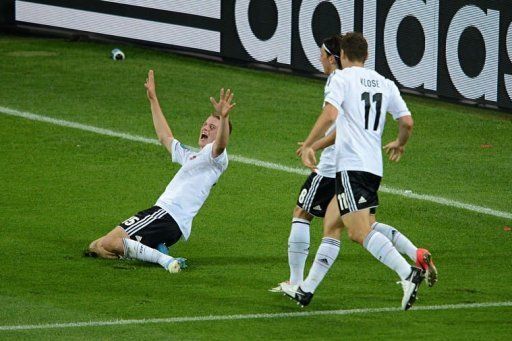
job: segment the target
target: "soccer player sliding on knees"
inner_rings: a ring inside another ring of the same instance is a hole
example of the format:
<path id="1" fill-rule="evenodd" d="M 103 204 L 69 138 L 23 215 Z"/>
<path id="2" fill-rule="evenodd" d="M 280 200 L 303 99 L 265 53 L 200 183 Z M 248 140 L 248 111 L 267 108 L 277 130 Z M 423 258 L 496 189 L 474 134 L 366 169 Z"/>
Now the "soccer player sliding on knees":
<path id="1" fill-rule="evenodd" d="M 153 207 L 139 212 L 121 223 L 110 232 L 91 243 L 86 254 L 103 258 L 130 258 L 153 263 L 157 263 L 170 272 L 175 273 L 186 267 L 185 258 L 176 258 L 161 252 L 156 249 L 162 243 L 168 246 L 175 244 L 181 237 L 189 239 L 193 219 L 207 198 L 211 189 L 228 166 L 227 147 L 231 130 L 229 115 L 236 103 L 232 103 L 234 93 L 221 89 L 218 103 L 213 97 L 209 97 L 214 110 L 206 119 L 201 127 L 198 142 L 200 151 L 193 151 L 179 142 L 174 136 L 164 116 L 157 97 L 154 72 L 150 69 L 145 86 L 151 109 L 153 122 L 158 139 L 171 155 L 172 161 L 182 166 L 172 179 Z"/>

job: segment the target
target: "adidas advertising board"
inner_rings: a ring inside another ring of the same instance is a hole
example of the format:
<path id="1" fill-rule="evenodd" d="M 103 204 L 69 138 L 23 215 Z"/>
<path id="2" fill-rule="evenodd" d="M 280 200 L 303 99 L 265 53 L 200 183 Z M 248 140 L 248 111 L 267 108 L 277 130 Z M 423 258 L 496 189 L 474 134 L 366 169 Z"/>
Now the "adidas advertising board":
<path id="1" fill-rule="evenodd" d="M 15 22 L 18 27 L 39 28 L 64 30 L 86 35 L 113 38 L 251 63 L 270 65 L 283 69 L 316 75 L 321 73 L 318 47 L 323 38 L 334 33 L 357 30 L 368 38 L 370 55 L 367 66 L 396 81 L 398 86 L 421 94 L 431 95 L 501 108 L 509 112 L 512 108 L 512 7 L 510 1 L 472 0 L 341 0 L 335 1 L 275 0 L 125 0 L 27 0 L 15 2 Z"/>

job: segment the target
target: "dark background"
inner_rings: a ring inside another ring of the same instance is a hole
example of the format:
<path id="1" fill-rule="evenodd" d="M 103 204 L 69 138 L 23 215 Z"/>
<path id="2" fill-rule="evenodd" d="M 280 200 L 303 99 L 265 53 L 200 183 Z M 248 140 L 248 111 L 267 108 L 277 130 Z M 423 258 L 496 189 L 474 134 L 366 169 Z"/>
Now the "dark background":
<path id="1" fill-rule="evenodd" d="M 207 29 L 221 32 L 221 57 L 226 61 L 245 64 L 270 66 L 280 70 L 287 70 L 304 74 L 318 76 L 319 72 L 309 64 L 300 42 L 298 22 L 299 10 L 303 0 L 293 0 L 291 8 L 291 65 L 280 64 L 275 61 L 263 63 L 252 59 L 243 47 L 236 30 L 234 8 L 236 0 L 221 0 L 221 20 L 173 12 L 166 12 L 157 10 L 91 0 L 66 1 L 62 0 L 29 0 L 29 1 L 123 16 Z M 456 12 L 463 6 L 474 5 L 484 9 L 492 9 L 500 11 L 500 31 L 495 33 L 499 35 L 498 102 L 492 102 L 481 98 L 470 102 L 482 105 L 496 107 L 509 111 L 512 107 L 512 102 L 505 89 L 504 74 L 512 74 L 512 64 L 506 50 L 506 34 L 512 20 L 512 1 L 474 0 L 439 0 L 438 79 L 436 92 L 426 90 L 421 87 L 408 89 L 420 94 L 432 94 L 442 98 L 454 100 L 465 100 L 457 91 L 452 83 L 447 70 L 445 44 L 448 25 Z M 417 64 L 423 57 L 425 37 L 422 27 L 414 17 L 406 17 L 400 24 L 397 36 L 399 53 L 403 61 L 410 66 Z M 469 77 L 476 77 L 482 69 L 485 58 L 485 47 L 481 33 L 474 26 L 465 30 L 459 40 L 459 58 L 461 67 Z M 276 6 L 273 0 L 252 0 L 249 7 L 249 22 L 254 35 L 263 41 L 272 37 L 276 28 L 278 15 Z M 343 26 L 333 5 L 328 2 L 322 2 L 317 7 L 314 13 L 312 25 L 316 42 L 320 45 L 323 38 L 341 31 Z M 375 66 L 376 70 L 387 78 L 394 79 L 386 60 L 383 43 L 384 24 L 389 10 L 395 0 L 379 0 L 377 10 L 376 55 Z M 0 0 L 0 29 L 27 28 L 30 24 L 14 22 L 14 0 Z M 354 17 L 355 30 L 361 31 L 363 20 L 363 0 L 355 0 Z M 179 46 L 164 46 L 170 49 L 180 51 L 188 50 Z M 78 32 L 93 38 L 102 38 L 98 34 Z M 205 55 L 212 53 L 194 50 Z M 147 42 L 136 42 L 146 45 L 153 45 Z"/>

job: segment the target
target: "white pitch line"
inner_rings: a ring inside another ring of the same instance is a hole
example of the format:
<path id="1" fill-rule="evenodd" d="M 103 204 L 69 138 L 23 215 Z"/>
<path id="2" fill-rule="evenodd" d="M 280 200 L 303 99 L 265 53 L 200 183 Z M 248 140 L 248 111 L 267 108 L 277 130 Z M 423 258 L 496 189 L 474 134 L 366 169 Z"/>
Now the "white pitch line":
<path id="1" fill-rule="evenodd" d="M 123 325 L 146 324 L 165 324 L 195 322 L 221 321 L 244 320 L 267 319 L 289 318 L 334 315 L 333 316 L 363 314 L 371 314 L 389 312 L 402 312 L 402 308 L 392 307 L 386 308 L 374 308 L 339 310 L 313 311 L 305 311 L 285 313 L 238 314 L 236 315 L 216 315 L 181 317 L 121 320 L 78 322 L 62 323 L 44 324 L 0 326 L 0 331 L 38 330 L 45 329 L 57 329 L 83 327 L 116 326 Z M 512 301 L 506 301 L 504 302 L 472 303 L 466 304 L 452 304 L 444 305 L 418 306 L 413 307 L 407 314 L 416 311 L 458 310 L 463 309 L 489 308 L 496 307 L 512 307 Z"/>
<path id="2" fill-rule="evenodd" d="M 102 135 L 121 138 L 127 140 L 157 145 L 161 144 L 157 140 L 127 133 L 118 132 L 111 130 L 74 122 L 16 110 L 9 108 L 0 106 L 0 113 L 8 115 L 65 127 L 73 128 Z M 389 187 L 384 185 L 379 188 L 381 192 L 393 194 L 413 199 L 431 202 L 442 205 L 458 208 L 502 218 L 512 219 L 512 213 L 496 210 L 486 207 L 461 202 L 441 197 L 429 195 L 414 193 L 410 191 Z M 303 168 L 291 167 L 275 163 L 253 159 L 237 155 L 230 155 L 230 159 L 234 161 L 259 167 L 291 173 L 302 175 L 308 175 L 309 171 Z"/>

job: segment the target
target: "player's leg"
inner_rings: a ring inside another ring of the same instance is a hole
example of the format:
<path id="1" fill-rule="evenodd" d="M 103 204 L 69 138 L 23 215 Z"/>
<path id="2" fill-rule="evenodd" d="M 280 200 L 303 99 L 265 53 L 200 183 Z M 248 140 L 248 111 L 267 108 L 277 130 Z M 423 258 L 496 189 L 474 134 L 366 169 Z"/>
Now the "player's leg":
<path id="1" fill-rule="evenodd" d="M 379 232 L 389 239 L 398 251 L 399 252 L 406 255 L 415 262 L 416 266 L 423 269 L 426 273 L 427 282 L 429 286 L 433 286 L 437 281 L 438 276 L 437 273 L 437 269 L 433 262 L 431 253 L 426 249 L 422 248 L 418 248 L 403 234 L 394 227 L 380 222 L 376 222 L 375 209 L 374 207 L 370 212 L 370 221 L 372 229 Z"/>
<path id="2" fill-rule="evenodd" d="M 171 246 L 181 239 L 182 233 L 176 221 L 163 209 L 157 206 L 152 206 L 154 207 L 138 213 L 135 217 L 139 219 L 132 223 L 133 217 L 122 223 L 121 225 L 131 238 L 123 238 L 124 257 L 128 258 L 132 258 L 147 262 L 158 263 L 165 269 L 173 273 L 178 272 L 182 269 L 187 267 L 185 258 L 176 258 L 161 252 L 156 249 L 160 243 L 164 243 L 169 246 Z"/>
<path id="3" fill-rule="evenodd" d="M 375 214 L 370 214 L 370 222 L 372 229 L 379 232 L 388 238 L 399 252 L 408 256 L 411 260 L 416 261 L 416 255 L 418 248 L 404 235 L 394 227 L 381 222 L 377 222 L 376 219 Z"/>
<path id="4" fill-rule="evenodd" d="M 328 207 L 324 220 L 324 231 L 322 240 L 315 256 L 315 259 L 305 281 L 301 284 L 301 288 L 306 292 L 314 292 L 327 273 L 339 254 L 341 244 L 340 239 L 343 223 L 339 214 L 336 198 L 333 197 Z"/>
<path id="5" fill-rule="evenodd" d="M 139 241 L 126 238 L 122 239 L 124 254 L 125 258 L 135 259 L 146 262 L 149 262 L 161 265 L 162 267 L 172 273 L 178 272 L 181 270 L 180 259 L 175 258 L 165 254 L 161 252 L 156 249 L 143 244 Z"/>
<path id="6" fill-rule="evenodd" d="M 384 235 L 377 231 L 371 229 L 370 222 L 370 207 L 378 207 L 378 195 L 377 193 L 381 178 L 368 172 L 350 171 L 337 172 L 336 183 L 338 188 L 337 193 L 338 202 L 343 223 L 346 227 L 349 239 L 362 245 L 375 257 L 380 261 L 395 271 L 401 279 L 406 278 L 411 272 L 409 264 L 400 254 L 389 240 Z"/>
<path id="7" fill-rule="evenodd" d="M 294 285 L 302 282 L 304 273 L 305 264 L 309 253 L 310 239 L 310 224 L 313 219 L 313 215 L 308 212 L 311 207 L 312 201 L 315 195 L 315 188 L 321 179 L 316 173 L 312 172 L 305 181 L 300 190 L 296 205 L 293 212 L 290 234 L 288 240 L 288 258 L 290 273 L 289 283 Z"/>
<path id="8" fill-rule="evenodd" d="M 401 279 L 405 279 L 411 272 L 410 266 L 407 261 L 403 258 L 390 241 L 384 235 L 377 231 L 371 229 L 370 224 L 370 219 L 369 208 L 359 210 L 346 213 L 341 217 L 347 229 L 348 236 L 351 240 L 360 244 L 370 252 L 373 256 L 396 272 Z"/>
<path id="9" fill-rule="evenodd" d="M 409 263 L 403 258 L 390 241 L 384 235 L 377 231 L 371 229 L 370 222 L 369 209 L 367 208 L 361 210 L 350 212 L 343 215 L 342 219 L 347 229 L 348 236 L 351 240 L 360 244 L 372 254 L 376 258 L 381 262 L 396 272 L 402 280 L 408 277 L 411 271 Z"/>
<path id="10" fill-rule="evenodd" d="M 305 264 L 309 253 L 310 241 L 310 224 L 313 219 L 313 216 L 297 205 L 293 212 L 290 234 L 288 240 L 288 260 L 290 271 L 289 284 L 300 284 L 303 280 Z"/>
<path id="11" fill-rule="evenodd" d="M 309 253 L 310 239 L 310 224 L 314 217 L 324 217 L 328 205 L 334 194 L 334 179 L 320 175 L 313 171 L 308 177 L 301 188 L 293 214 L 292 223 L 288 243 L 288 256 L 290 271 L 290 275 L 289 284 L 297 284 L 303 281 L 304 274 L 304 268 Z"/>
<path id="12" fill-rule="evenodd" d="M 283 285 L 282 287 L 284 292 L 303 306 L 309 305 L 314 292 L 323 279 L 338 256 L 340 248 L 340 237 L 343 226 L 339 213 L 335 197 L 333 197 L 327 208 L 324 220 L 324 236 L 320 246 L 316 254 L 315 259 L 307 277 L 300 285 Z"/>
<path id="13" fill-rule="evenodd" d="M 116 258 L 123 257 L 124 253 L 123 238 L 129 238 L 128 234 L 125 231 L 121 226 L 117 226 L 111 231 L 106 235 L 99 240 L 97 244 L 97 248 L 106 252 L 109 254 L 112 254 L 116 256 Z"/>
<path id="14" fill-rule="evenodd" d="M 124 256 L 124 251 L 123 238 L 129 238 L 129 234 L 124 229 L 139 222 L 145 217 L 144 210 L 126 220 L 104 236 L 92 242 L 89 246 L 89 251 L 87 255 L 96 256 L 103 258 L 118 258 Z"/>
<path id="15" fill-rule="evenodd" d="M 101 257 L 99 258 L 115 259 L 119 258 L 122 254 L 122 252 L 116 252 L 113 241 L 117 240 L 120 241 L 124 238 L 128 236 L 122 228 L 118 226 L 111 231 L 106 235 L 92 242 L 89 246 L 87 255 Z"/>
<path id="16" fill-rule="evenodd" d="M 379 232 L 371 229 L 370 222 L 370 207 L 378 207 L 378 195 L 377 193 L 381 178 L 371 173 L 354 171 L 344 171 L 337 173 L 337 184 L 341 190 L 338 195 L 340 209 L 343 222 L 347 229 L 348 235 L 350 239 L 360 244 L 374 256 L 378 260 L 397 273 L 400 278 L 404 291 L 404 295 L 402 301 L 402 309 L 410 309 L 416 298 L 416 293 L 423 278 L 421 269 L 409 266 L 409 264 L 395 248 L 389 239 Z"/>
<path id="17" fill-rule="evenodd" d="M 126 220 L 96 243 L 97 249 L 102 249 L 121 257 L 134 259 L 159 264 L 167 270 L 173 273 L 186 266 L 183 259 L 172 257 L 154 249 L 159 243 L 164 242 L 171 245 L 177 242 L 181 236 L 181 231 L 172 217 L 164 210 L 159 207 L 156 206 L 140 212 Z"/>

